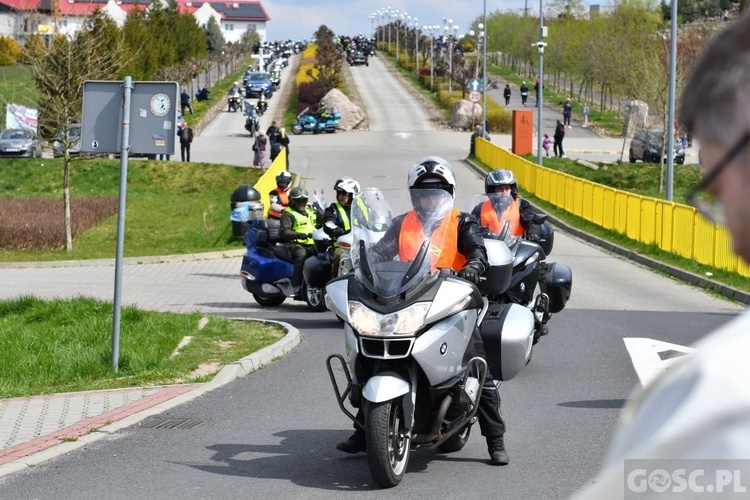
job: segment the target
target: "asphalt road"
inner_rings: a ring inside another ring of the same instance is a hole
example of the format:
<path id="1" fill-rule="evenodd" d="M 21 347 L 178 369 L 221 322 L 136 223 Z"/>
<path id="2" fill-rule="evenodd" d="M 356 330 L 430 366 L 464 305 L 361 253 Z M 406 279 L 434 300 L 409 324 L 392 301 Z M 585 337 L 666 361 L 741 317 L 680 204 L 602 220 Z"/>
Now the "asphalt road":
<path id="1" fill-rule="evenodd" d="M 567 308 L 550 321 L 551 333 L 536 346 L 533 360 L 519 376 L 501 386 L 511 465 L 500 468 L 487 466 L 488 455 L 477 426 L 464 450 L 450 455 L 421 449 L 412 454 L 406 478 L 396 489 L 383 492 L 371 480 L 364 455 L 349 456 L 334 450 L 334 444 L 348 436 L 352 426 L 338 409 L 323 362 L 329 354 L 344 351 L 340 325 L 330 312 L 311 314 L 302 302 L 287 303 L 275 308 L 260 308 L 241 287 L 239 279 L 240 258 L 126 265 L 123 276 L 123 302 L 166 311 L 198 310 L 230 317 L 280 319 L 299 327 L 305 339 L 291 354 L 260 371 L 167 412 L 164 416 L 199 419 L 203 423 L 191 429 L 163 429 L 129 428 L 87 447 L 0 481 L 0 499 L 97 499 L 356 498 L 565 498 L 586 483 L 602 462 L 622 405 L 638 381 L 622 338 L 642 336 L 686 346 L 731 317 L 740 307 L 684 285 L 558 232 L 551 260 L 569 263 L 574 273 L 573 293 Z M 459 206 L 483 188 L 482 179 L 461 162 L 468 155 L 469 133 L 435 131 L 421 110 L 375 57 L 368 67 L 351 68 L 371 119 L 371 131 L 291 137 L 291 168 L 308 188 L 330 190 L 335 178 L 348 173 L 367 186 L 387 187 L 405 184 L 410 165 L 419 157 L 433 153 L 445 157 L 456 167 Z M 28 293 L 46 297 L 81 294 L 112 298 L 114 267 L 105 265 L 67 268 L 0 268 L 0 299 Z M 242 129 L 241 115 L 223 112 L 193 145 L 193 157 L 249 166 L 250 140 Z"/>

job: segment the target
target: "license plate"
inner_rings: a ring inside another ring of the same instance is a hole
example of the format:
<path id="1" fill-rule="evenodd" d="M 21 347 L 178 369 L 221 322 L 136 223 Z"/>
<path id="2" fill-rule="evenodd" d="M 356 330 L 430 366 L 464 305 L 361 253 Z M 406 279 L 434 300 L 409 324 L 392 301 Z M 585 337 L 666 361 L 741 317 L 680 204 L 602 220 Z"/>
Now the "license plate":
<path id="1" fill-rule="evenodd" d="M 21 151 L 20 148 L 18 148 L 6 147 L 5 149 L 4 147 L 4 152 L 8 153 L 15 152 L 19 152 Z"/>

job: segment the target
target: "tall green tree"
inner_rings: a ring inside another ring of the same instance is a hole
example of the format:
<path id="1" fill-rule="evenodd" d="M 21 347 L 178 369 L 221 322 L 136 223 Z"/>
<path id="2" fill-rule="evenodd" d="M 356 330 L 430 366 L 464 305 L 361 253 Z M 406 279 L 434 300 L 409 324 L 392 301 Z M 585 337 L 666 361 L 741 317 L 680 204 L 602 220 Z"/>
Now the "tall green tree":
<path id="1" fill-rule="evenodd" d="M 87 80 L 111 80 L 120 75 L 128 59 L 122 35 L 114 24 L 102 14 L 97 14 L 93 20 L 91 28 L 80 31 L 73 40 L 61 35 L 53 38 L 45 54 L 32 64 L 32 75 L 41 94 L 39 105 L 39 129 L 43 136 L 50 137 L 59 131 L 63 133 L 61 139 L 64 149 L 63 186 L 64 221 L 66 238 L 66 250 L 71 252 L 73 248 L 70 203 L 70 181 L 71 159 L 69 152 L 74 141 L 69 133 L 68 124 L 80 121 L 83 95 L 83 83 Z"/>
<path id="2" fill-rule="evenodd" d="M 210 17 L 204 29 L 207 42 L 207 49 L 209 53 L 214 54 L 221 50 L 225 46 L 226 42 L 219 26 L 214 17 Z"/>
<path id="3" fill-rule="evenodd" d="M 332 89 L 340 86 L 342 78 L 341 73 L 342 55 L 337 46 L 334 40 L 334 34 L 326 25 L 321 25 L 315 33 L 317 44 L 314 68 L 318 74 L 309 69 L 307 74 L 313 77 L 313 82 L 318 84 L 321 88 L 324 95 Z"/>

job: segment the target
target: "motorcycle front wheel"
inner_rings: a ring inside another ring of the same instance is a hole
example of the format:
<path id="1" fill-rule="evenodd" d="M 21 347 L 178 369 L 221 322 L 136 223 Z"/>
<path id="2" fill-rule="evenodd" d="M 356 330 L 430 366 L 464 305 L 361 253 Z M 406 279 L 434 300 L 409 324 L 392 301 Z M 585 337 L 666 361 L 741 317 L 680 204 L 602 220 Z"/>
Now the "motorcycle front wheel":
<path id="1" fill-rule="evenodd" d="M 292 132 L 294 135 L 298 135 L 302 134 L 303 131 L 301 126 L 297 124 L 294 124 L 292 127 Z"/>
<path id="2" fill-rule="evenodd" d="M 304 286 L 304 297 L 309 309 L 314 312 L 322 312 L 328 309 L 325 304 L 325 292 L 323 288 L 316 288 L 308 287 L 306 283 Z"/>
<path id="3" fill-rule="evenodd" d="M 366 435 L 368 464 L 373 479 L 382 487 L 387 488 L 397 486 L 404 477 L 410 453 L 411 439 L 409 431 L 403 427 L 404 417 L 403 407 L 400 399 L 377 403 L 367 402 L 366 407 L 365 429 Z"/>

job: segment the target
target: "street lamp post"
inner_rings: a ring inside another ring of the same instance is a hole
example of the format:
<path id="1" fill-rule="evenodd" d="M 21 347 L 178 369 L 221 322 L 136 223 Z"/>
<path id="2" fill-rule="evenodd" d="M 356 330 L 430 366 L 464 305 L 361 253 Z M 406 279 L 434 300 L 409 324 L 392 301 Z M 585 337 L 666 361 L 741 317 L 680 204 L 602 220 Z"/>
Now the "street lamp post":
<path id="1" fill-rule="evenodd" d="M 537 116 L 538 120 L 537 121 L 537 161 L 540 166 L 543 164 L 542 154 L 543 132 L 542 124 L 543 116 L 543 107 L 542 103 L 543 95 L 543 79 L 544 75 L 543 68 L 543 59 L 544 49 L 547 45 L 544 41 L 546 34 L 546 29 L 543 23 L 543 0 L 540 0 L 540 11 L 539 15 L 540 23 L 540 37 L 538 42 L 532 43 L 532 46 L 537 46 L 539 55 L 539 81 L 538 85 Z"/>
<path id="2" fill-rule="evenodd" d="M 487 124 L 487 118 L 486 113 L 487 109 L 486 105 L 487 85 L 486 69 L 487 67 L 487 41 L 489 28 L 487 24 L 486 9 L 486 0 L 483 0 L 483 25 L 485 29 L 485 34 L 483 46 L 483 65 L 482 88 L 483 92 L 482 97 L 482 129 L 483 135 L 487 132 L 486 128 Z"/>
<path id="3" fill-rule="evenodd" d="M 415 44 L 415 59 L 416 77 L 419 82 L 419 45 L 420 29 L 419 27 L 418 18 L 415 17 L 414 20 Z"/>
<path id="4" fill-rule="evenodd" d="M 485 37 L 485 32 L 481 31 L 477 34 L 473 30 L 469 30 L 469 36 L 473 38 L 476 34 L 476 41 L 477 45 L 483 45 L 484 35 Z M 475 80 L 478 79 L 479 53 L 477 53 L 475 68 Z M 474 127 L 474 123 L 475 109 L 476 103 L 472 101 L 472 128 Z M 484 23 L 478 23 L 478 30 L 483 30 L 484 26 Z M 486 119 L 484 115 L 484 108 L 482 108 L 482 120 L 486 123 Z M 482 85 L 482 93 L 486 92 L 486 89 Z M 482 126 L 483 133 L 484 131 L 484 123 Z"/>
<path id="5" fill-rule="evenodd" d="M 433 25 L 429 26 L 425 26 L 422 28 L 430 34 L 430 77 L 431 75 L 430 84 L 430 90 L 432 91 L 434 84 L 434 48 L 435 42 L 434 35 L 438 32 L 439 28 L 437 25 Z"/>
<path id="6" fill-rule="evenodd" d="M 391 26 L 399 11 L 395 10 L 394 10 L 389 7 L 388 14 L 389 23 L 388 26 L 388 49 L 387 51 L 389 55 L 391 52 Z"/>
<path id="7" fill-rule="evenodd" d="M 453 38 L 450 38 L 449 49 L 449 93 L 452 92 L 452 82 L 453 78 L 452 69 L 452 60 L 454 55 L 453 50 L 454 52 L 454 45 L 457 37 L 457 33 L 460 28 L 454 24 L 452 28 L 454 33 Z"/>

